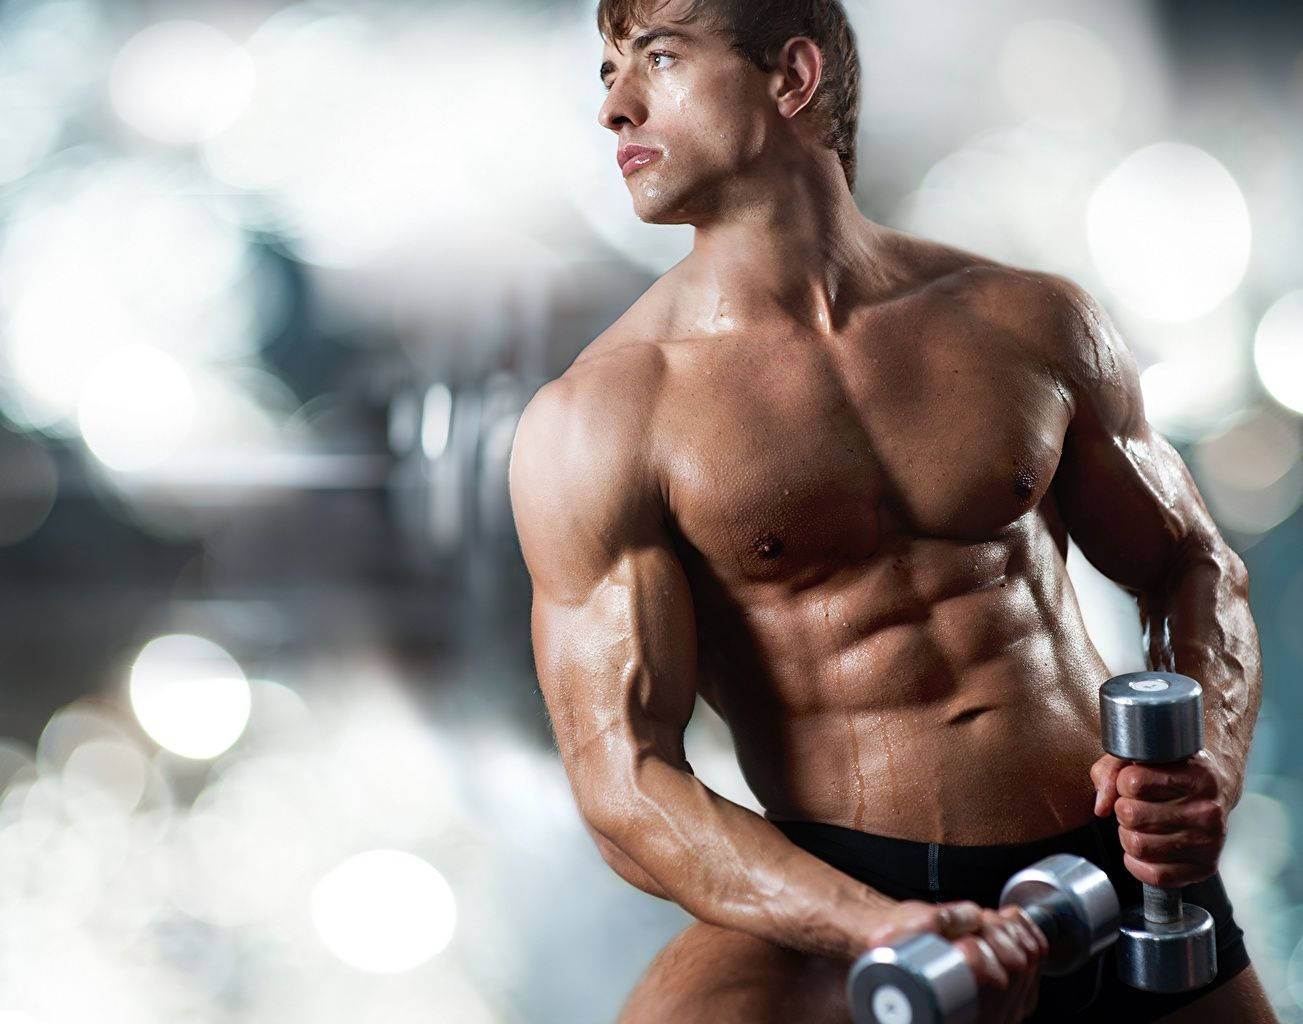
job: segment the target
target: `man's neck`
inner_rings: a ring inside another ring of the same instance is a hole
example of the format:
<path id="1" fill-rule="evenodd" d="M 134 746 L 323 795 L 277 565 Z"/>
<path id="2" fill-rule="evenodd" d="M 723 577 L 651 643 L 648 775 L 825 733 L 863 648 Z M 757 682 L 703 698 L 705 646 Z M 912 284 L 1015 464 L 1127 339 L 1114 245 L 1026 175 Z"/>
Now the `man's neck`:
<path id="1" fill-rule="evenodd" d="M 741 213 L 696 226 L 692 253 L 684 267 L 702 302 L 715 309 L 720 320 L 738 323 L 778 313 L 823 334 L 834 332 L 882 274 L 876 244 L 879 228 L 860 213 L 844 180 L 816 176 L 788 183 L 759 202 L 749 202 Z"/>

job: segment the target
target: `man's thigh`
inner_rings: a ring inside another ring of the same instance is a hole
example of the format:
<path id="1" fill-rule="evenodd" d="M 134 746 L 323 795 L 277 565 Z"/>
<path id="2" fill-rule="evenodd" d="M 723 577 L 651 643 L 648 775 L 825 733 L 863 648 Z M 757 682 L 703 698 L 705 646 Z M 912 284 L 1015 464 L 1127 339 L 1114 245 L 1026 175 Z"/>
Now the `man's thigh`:
<path id="1" fill-rule="evenodd" d="M 1233 1021 L 1237 1024 L 1276 1024 L 1277 1018 L 1251 964 L 1230 980 L 1199 1000 L 1161 1019 L 1157 1024 L 1222 1024 Z"/>
<path id="2" fill-rule="evenodd" d="M 706 1024 L 789 1024 L 850 1024 L 845 998 L 845 986 L 850 964 L 799 953 L 743 933 L 696 922 L 673 939 L 653 960 L 625 1003 L 618 1024 Z"/>

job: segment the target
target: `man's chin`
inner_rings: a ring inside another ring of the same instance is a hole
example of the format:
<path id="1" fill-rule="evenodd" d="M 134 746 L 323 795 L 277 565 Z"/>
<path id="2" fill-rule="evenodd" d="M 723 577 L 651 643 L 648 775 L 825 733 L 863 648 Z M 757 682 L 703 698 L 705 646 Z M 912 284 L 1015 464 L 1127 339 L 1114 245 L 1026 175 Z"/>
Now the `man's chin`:
<path id="1" fill-rule="evenodd" d="M 685 223 L 688 219 L 685 214 L 672 215 L 667 212 L 646 213 L 635 211 L 640 221 L 650 225 L 669 225 Z"/>
<path id="2" fill-rule="evenodd" d="M 667 196 L 653 200 L 643 198 L 634 202 L 634 213 L 643 223 L 662 225 L 679 224 L 688 222 L 691 216 L 683 203 L 670 201 Z"/>

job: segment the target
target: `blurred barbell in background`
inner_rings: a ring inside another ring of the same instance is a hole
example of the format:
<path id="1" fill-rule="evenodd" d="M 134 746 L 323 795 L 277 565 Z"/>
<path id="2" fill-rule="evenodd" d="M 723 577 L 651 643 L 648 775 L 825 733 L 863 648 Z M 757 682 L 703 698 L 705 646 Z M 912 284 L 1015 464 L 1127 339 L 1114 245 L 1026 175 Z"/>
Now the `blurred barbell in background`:
<path id="1" fill-rule="evenodd" d="M 0 449 L 0 1023 L 194 1022 L 608 1022 L 652 955 L 689 919 L 680 909 L 633 890 L 606 868 L 580 824 L 556 753 L 528 654 L 528 588 L 507 503 L 506 470 L 516 420 L 527 399 L 691 247 L 691 229 L 641 225 L 611 159 L 615 140 L 597 124 L 599 45 L 591 0 L 446 2 L 0 1 Z M 1148 417 L 1180 448 L 1223 532 L 1248 563 L 1267 679 L 1246 794 L 1234 816 L 1223 870 L 1253 957 L 1283 1019 L 1303 1022 L 1302 756 L 1289 740 L 1303 710 L 1296 683 L 1303 661 L 1303 19 L 1296 4 L 1199 0 L 847 0 L 865 68 L 857 202 L 873 220 L 1017 264 L 1067 274 L 1102 300 L 1139 358 Z M 1093 637 L 1114 672 L 1144 667 L 1134 603 L 1071 548 L 1069 563 Z M 753 809 L 724 725 L 700 702 L 688 733 L 688 759 L 708 786 Z"/>

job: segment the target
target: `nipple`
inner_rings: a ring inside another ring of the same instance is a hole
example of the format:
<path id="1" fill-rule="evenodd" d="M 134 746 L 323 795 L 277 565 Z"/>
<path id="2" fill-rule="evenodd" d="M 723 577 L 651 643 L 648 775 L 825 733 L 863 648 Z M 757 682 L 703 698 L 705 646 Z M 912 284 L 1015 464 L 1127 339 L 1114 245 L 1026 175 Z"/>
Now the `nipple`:
<path id="1" fill-rule="evenodd" d="M 1025 502 L 1030 498 L 1035 488 L 1037 480 L 1036 475 L 1032 470 L 1025 468 L 1018 468 L 1015 473 L 1013 484 L 1014 492 L 1021 502 Z"/>

